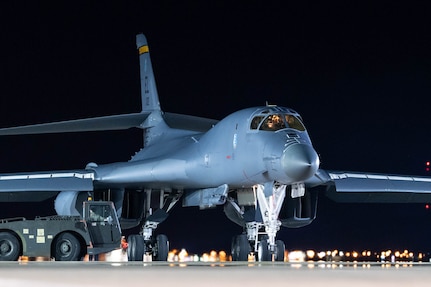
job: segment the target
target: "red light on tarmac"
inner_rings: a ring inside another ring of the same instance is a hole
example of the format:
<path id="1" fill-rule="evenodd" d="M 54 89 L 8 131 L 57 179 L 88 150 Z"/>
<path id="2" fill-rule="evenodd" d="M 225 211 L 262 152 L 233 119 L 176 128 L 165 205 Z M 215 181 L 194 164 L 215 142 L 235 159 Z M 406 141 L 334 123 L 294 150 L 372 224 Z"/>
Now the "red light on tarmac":
<path id="1" fill-rule="evenodd" d="M 425 207 L 425 209 L 429 210 L 430 208 L 430 204 L 426 204 Z"/>

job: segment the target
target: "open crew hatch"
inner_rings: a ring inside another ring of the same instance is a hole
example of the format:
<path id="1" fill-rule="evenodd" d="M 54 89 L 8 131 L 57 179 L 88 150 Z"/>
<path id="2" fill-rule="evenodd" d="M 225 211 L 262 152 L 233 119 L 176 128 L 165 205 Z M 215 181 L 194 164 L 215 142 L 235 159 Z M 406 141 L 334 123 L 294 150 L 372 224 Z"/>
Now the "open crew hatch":
<path id="1" fill-rule="evenodd" d="M 255 114 L 252 118 L 250 125 L 250 129 L 252 130 L 275 131 L 288 128 L 294 129 L 300 131 L 305 131 L 305 127 L 300 119 L 300 116 L 296 113 L 294 114 L 290 109 L 276 107 L 276 109 L 268 109 L 262 110 Z"/>

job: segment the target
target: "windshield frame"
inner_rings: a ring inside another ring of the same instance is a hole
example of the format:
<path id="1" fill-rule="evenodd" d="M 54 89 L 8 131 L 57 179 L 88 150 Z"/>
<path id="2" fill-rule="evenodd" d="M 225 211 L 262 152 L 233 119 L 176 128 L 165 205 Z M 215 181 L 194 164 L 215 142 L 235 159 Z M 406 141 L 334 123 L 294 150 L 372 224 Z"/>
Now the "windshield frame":
<path id="1" fill-rule="evenodd" d="M 303 132 L 307 130 L 306 129 L 298 113 L 293 113 L 287 109 L 279 109 L 274 111 L 270 110 L 265 110 L 254 114 L 251 119 L 249 127 L 252 131 L 256 130 L 261 131 L 270 131 L 274 132 L 280 130 L 288 128 Z"/>

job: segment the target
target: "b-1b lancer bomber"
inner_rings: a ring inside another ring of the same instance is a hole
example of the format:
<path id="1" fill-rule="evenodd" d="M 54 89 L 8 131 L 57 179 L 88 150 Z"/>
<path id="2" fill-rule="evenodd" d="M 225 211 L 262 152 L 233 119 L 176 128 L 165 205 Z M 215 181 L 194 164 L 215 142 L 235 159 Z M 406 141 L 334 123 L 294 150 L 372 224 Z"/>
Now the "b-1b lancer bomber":
<path id="1" fill-rule="evenodd" d="M 291 108 L 269 105 L 244 109 L 233 113 L 219 121 L 197 117 L 165 112 L 161 110 L 147 42 L 143 33 L 136 37 L 140 64 L 142 111 L 138 113 L 50 123 L 0 129 L 0 135 L 15 135 L 113 130 L 136 128 L 143 130 L 143 148 L 128 161 L 105 164 L 88 163 L 85 169 L 8 174 L 0 174 L 0 193 L 22 193 L 34 197 L 49 192 L 56 192 L 55 209 L 58 215 L 78 215 L 82 212 L 79 208 L 91 193 L 95 198 L 102 198 L 114 201 L 122 230 L 142 226 L 140 234 L 129 235 L 128 260 L 141 261 L 144 254 L 150 254 L 156 260 L 167 260 L 169 242 L 167 236 L 156 232 L 157 228 L 168 216 L 173 207 L 181 201 L 183 207 L 197 207 L 204 209 L 222 205 L 226 215 L 233 222 L 243 227 L 244 232 L 232 239 L 232 260 L 245 261 L 251 253 L 260 261 L 283 260 L 285 244 L 276 238 L 280 227 L 295 228 L 309 225 L 316 217 L 318 195 L 325 195 L 335 200 L 347 202 L 431 202 L 431 179 L 424 177 L 400 176 L 351 172 L 326 171 L 319 168 L 319 157 L 313 146 L 301 116 Z"/>

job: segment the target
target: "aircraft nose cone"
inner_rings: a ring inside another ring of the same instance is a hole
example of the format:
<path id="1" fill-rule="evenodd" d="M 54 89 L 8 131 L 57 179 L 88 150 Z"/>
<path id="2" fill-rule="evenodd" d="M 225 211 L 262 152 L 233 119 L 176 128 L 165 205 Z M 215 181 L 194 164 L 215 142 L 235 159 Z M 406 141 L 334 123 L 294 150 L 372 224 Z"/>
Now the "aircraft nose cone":
<path id="1" fill-rule="evenodd" d="M 310 145 L 302 144 L 297 143 L 291 146 L 286 149 L 283 154 L 282 161 L 283 168 L 286 174 L 295 182 L 299 181 L 303 181 L 309 178 L 314 175 L 317 170 L 319 166 L 319 158 L 315 150 Z"/>

